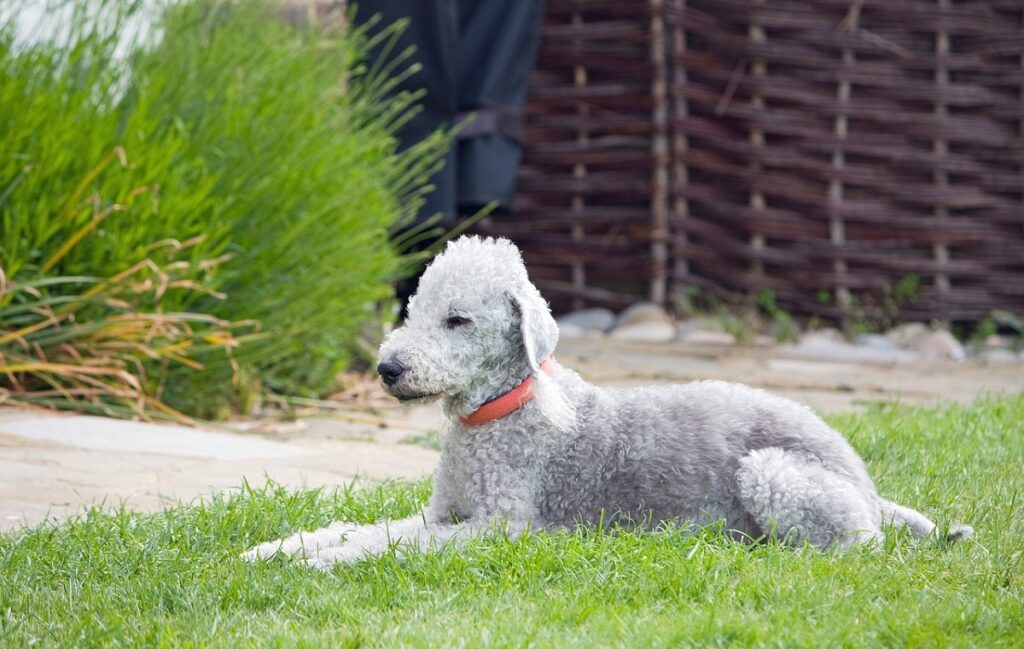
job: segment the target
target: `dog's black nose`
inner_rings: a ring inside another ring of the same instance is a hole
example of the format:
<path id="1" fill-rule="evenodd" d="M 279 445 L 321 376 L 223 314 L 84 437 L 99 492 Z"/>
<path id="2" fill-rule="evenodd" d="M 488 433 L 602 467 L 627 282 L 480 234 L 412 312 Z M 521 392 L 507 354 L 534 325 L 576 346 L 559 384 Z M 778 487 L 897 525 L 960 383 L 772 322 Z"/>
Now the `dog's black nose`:
<path id="1" fill-rule="evenodd" d="M 391 385 L 399 378 L 406 368 L 399 362 L 395 360 L 389 360 L 381 363 L 377 366 L 377 370 L 386 385 Z"/>

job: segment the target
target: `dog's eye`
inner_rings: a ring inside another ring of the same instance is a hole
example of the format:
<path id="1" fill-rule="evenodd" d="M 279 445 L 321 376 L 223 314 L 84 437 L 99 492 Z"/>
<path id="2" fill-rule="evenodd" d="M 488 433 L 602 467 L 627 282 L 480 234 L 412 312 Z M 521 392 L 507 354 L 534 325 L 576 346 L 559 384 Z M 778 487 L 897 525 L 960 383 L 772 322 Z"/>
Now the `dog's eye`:
<path id="1" fill-rule="evenodd" d="M 470 319 L 462 316 L 453 315 L 448 317 L 445 322 L 445 324 L 448 329 L 452 329 L 466 325 L 472 322 Z"/>

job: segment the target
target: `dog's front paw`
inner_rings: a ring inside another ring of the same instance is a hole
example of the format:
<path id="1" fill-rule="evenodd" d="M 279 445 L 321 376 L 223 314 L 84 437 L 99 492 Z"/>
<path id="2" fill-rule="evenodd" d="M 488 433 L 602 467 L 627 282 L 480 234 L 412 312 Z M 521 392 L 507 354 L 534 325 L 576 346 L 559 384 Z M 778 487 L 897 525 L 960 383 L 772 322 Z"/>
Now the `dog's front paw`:
<path id="1" fill-rule="evenodd" d="M 273 541 L 265 542 L 251 548 L 240 555 L 241 559 L 251 562 L 265 561 L 271 559 L 279 554 L 291 555 L 302 548 L 301 544 L 296 547 L 286 539 L 281 539 Z"/>
<path id="2" fill-rule="evenodd" d="M 325 528 L 310 532 L 301 532 L 286 538 L 263 543 L 253 547 L 240 555 L 243 560 L 255 562 L 268 560 L 278 555 L 289 556 L 302 555 L 306 557 L 315 556 L 319 551 L 344 543 L 346 536 L 359 527 L 346 523 L 335 523 Z"/>
<path id="3" fill-rule="evenodd" d="M 366 548 L 349 544 L 339 546 L 323 548 L 305 560 L 307 566 L 323 571 L 330 571 L 334 566 L 354 563 L 377 556 Z"/>

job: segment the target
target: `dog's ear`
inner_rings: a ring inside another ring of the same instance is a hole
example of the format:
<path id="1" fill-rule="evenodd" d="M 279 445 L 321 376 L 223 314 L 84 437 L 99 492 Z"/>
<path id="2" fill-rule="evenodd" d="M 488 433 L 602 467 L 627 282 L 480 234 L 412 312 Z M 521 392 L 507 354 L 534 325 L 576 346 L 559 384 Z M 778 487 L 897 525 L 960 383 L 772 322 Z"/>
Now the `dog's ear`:
<path id="1" fill-rule="evenodd" d="M 525 355 L 534 381 L 534 396 L 544 416 L 558 429 L 567 430 L 572 427 L 576 416 L 575 409 L 565 396 L 557 382 L 540 368 L 540 363 L 553 353 L 558 340 L 558 328 L 546 303 L 532 284 L 527 284 L 523 289 L 508 293 L 513 308 L 519 315 L 519 330 Z"/>

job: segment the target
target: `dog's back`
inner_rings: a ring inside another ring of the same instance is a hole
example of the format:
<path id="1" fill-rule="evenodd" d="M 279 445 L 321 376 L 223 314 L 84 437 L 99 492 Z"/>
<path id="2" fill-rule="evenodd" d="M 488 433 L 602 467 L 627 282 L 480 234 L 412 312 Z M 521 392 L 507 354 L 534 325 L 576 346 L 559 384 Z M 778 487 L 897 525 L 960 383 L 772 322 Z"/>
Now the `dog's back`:
<path id="1" fill-rule="evenodd" d="M 783 448 L 845 475 L 867 495 L 874 495 L 874 486 L 860 458 L 841 435 L 802 405 L 741 385 L 709 380 L 681 385 L 634 388 L 599 388 L 587 384 L 574 373 L 563 368 L 557 378 L 576 408 L 577 423 L 547 458 L 536 458 L 543 482 L 541 512 L 546 522 L 567 525 L 579 520 L 591 523 L 602 517 L 650 523 L 688 520 L 699 525 L 724 518 L 727 526 L 754 536 L 760 533 L 737 500 L 737 475 L 740 459 L 751 451 L 763 448 Z"/>

